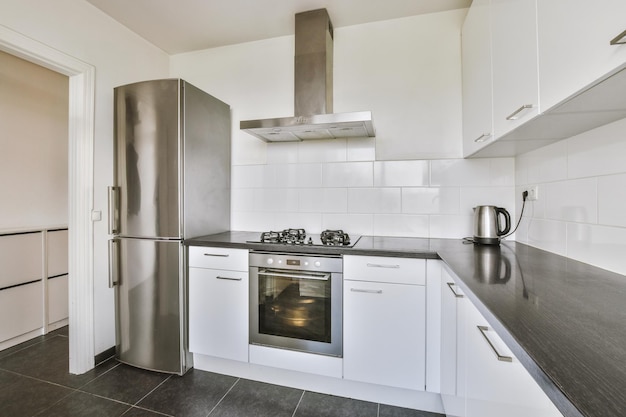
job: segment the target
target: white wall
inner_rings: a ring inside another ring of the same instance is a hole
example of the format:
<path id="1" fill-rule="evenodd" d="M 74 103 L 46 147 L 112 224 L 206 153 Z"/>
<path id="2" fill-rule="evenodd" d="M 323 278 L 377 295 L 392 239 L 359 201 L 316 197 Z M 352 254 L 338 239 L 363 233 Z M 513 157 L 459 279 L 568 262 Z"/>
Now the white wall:
<path id="1" fill-rule="evenodd" d="M 171 56 L 171 75 L 183 78 L 230 104 L 233 117 L 232 230 L 260 231 L 290 227 L 303 227 L 312 233 L 328 228 L 344 228 L 348 233 L 428 237 L 461 237 L 471 235 L 472 207 L 478 204 L 493 204 L 506 207 L 514 214 L 514 162 L 512 158 L 472 160 L 460 160 L 461 152 L 461 74 L 460 29 L 466 9 L 335 29 L 334 47 L 334 108 L 336 112 L 372 110 L 377 131 L 376 138 L 267 144 L 239 130 L 240 120 L 293 115 L 293 36 L 285 37 Z"/>
<path id="2" fill-rule="evenodd" d="M 106 217 L 106 187 L 112 183 L 113 90 L 115 86 L 145 79 L 168 77 L 169 68 L 169 56 L 82 0 L 57 0 L 53 2 L 30 0 L 1 0 L 0 5 L 0 24 L 96 67 L 95 146 L 94 209 L 102 211 Z M 98 353 L 114 345 L 114 314 L 113 291 L 108 288 L 107 243 L 107 225 L 105 220 L 94 224 L 94 246 L 95 352 Z"/>
<path id="3" fill-rule="evenodd" d="M 516 157 L 516 183 L 519 195 L 525 185 L 539 185 L 539 199 L 527 205 L 522 224 L 517 234 L 518 241 L 626 275 L 626 195 L 626 119 L 624 119 L 520 156 Z M 518 201 L 518 211 L 522 202 Z"/>
<path id="4" fill-rule="evenodd" d="M 0 51 L 0 150 L 0 196 L 0 230 L 61 226 L 68 224 L 68 125 L 69 81 L 68 77 L 27 61 Z"/>

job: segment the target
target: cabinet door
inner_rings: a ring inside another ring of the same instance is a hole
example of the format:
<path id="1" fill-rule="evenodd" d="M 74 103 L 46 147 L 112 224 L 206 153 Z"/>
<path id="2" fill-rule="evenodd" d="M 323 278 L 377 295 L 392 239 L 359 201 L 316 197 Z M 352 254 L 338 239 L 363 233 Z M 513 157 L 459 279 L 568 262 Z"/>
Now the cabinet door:
<path id="1" fill-rule="evenodd" d="M 465 402 L 462 394 L 464 389 L 458 385 L 464 384 L 463 374 L 459 375 L 458 369 L 458 365 L 464 362 L 458 359 L 456 354 L 463 349 L 459 349 L 457 334 L 457 328 L 460 323 L 457 317 L 458 311 L 457 305 L 458 299 L 463 297 L 462 293 L 448 272 L 442 268 L 441 285 L 441 327 L 441 395 L 446 415 L 452 417 L 459 417 L 464 415 Z"/>
<path id="2" fill-rule="evenodd" d="M 223 358 L 246 362 L 248 361 L 248 272 L 207 269 L 201 268 L 189 268 L 189 343 L 191 352 Z"/>
<path id="3" fill-rule="evenodd" d="M 493 104 L 494 128 L 496 139 L 502 136 L 521 124 L 526 122 L 539 113 L 537 45 L 536 5 L 535 0 L 491 0 L 491 8 L 493 71 Z"/>
<path id="4" fill-rule="evenodd" d="M 467 157 L 493 141 L 493 121 L 492 82 L 490 8 L 490 0 L 474 0 L 469 10 L 463 25 L 462 32 L 463 114 L 463 155 Z"/>
<path id="5" fill-rule="evenodd" d="M 463 310 L 465 317 L 466 381 L 466 417 L 499 417 L 503 416 L 512 417 L 561 417 L 560 413 L 530 375 L 506 346 L 472 303 L 465 298 L 459 304 Z M 496 351 L 501 357 L 497 356 Z"/>
<path id="6" fill-rule="evenodd" d="M 423 391 L 425 387 L 425 287 L 417 285 L 394 284 L 344 280 L 344 378 L 352 380 Z"/>
<path id="7" fill-rule="evenodd" d="M 567 0 L 542 0 L 537 2 L 538 13 L 539 77 L 542 109 L 548 109 L 598 78 L 626 62 L 626 44 L 611 45 L 610 41 L 626 29 L 626 1 L 622 0 L 573 1 Z"/>

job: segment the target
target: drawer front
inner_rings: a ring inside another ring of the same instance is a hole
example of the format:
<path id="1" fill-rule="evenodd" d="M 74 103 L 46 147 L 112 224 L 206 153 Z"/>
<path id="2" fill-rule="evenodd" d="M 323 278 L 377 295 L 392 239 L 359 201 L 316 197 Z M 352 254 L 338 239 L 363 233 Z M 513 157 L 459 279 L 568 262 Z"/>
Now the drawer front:
<path id="1" fill-rule="evenodd" d="M 426 259 L 361 256 L 344 256 L 344 279 L 363 281 L 382 282 L 419 285 L 425 285 L 426 279 Z"/>
<path id="2" fill-rule="evenodd" d="M 189 246 L 189 259 L 188 266 L 193 267 L 239 271 L 248 272 L 248 250 L 242 249 L 223 248 L 217 247 L 207 247 Z"/>

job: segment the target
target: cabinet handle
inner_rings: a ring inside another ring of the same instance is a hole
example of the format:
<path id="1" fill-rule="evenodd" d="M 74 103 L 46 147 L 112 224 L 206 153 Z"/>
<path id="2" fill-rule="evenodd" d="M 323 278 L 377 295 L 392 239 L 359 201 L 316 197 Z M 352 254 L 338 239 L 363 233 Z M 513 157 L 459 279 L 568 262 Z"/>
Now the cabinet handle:
<path id="1" fill-rule="evenodd" d="M 350 291 L 353 292 L 365 293 L 378 294 L 382 294 L 383 291 L 381 290 L 370 290 L 366 289 L 350 288 Z"/>
<path id="2" fill-rule="evenodd" d="M 395 265 L 377 264 L 367 263 L 366 265 L 367 267 L 378 268 L 387 268 L 396 269 L 400 268 L 400 265 Z"/>
<path id="3" fill-rule="evenodd" d="M 221 276 L 216 276 L 216 279 L 224 280 L 237 281 L 242 281 L 242 278 L 225 277 Z"/>
<path id="4" fill-rule="evenodd" d="M 474 139 L 474 142 L 479 143 L 481 143 L 485 141 L 491 137 L 491 133 L 483 133 L 483 134 L 478 137 L 479 138 Z"/>
<path id="5" fill-rule="evenodd" d="M 486 326 L 482 326 L 478 325 L 477 327 L 480 332 L 496 355 L 498 360 L 501 361 L 508 362 L 512 362 L 512 357 L 510 356 L 501 355 L 497 350 L 485 333 L 490 329 Z"/>
<path id="6" fill-rule="evenodd" d="M 208 253 L 204 253 L 204 256 L 221 257 L 229 257 L 229 254 L 216 254 Z"/>
<path id="7" fill-rule="evenodd" d="M 447 285 L 456 298 L 462 298 L 465 296 L 462 294 L 460 294 L 456 292 L 453 288 L 453 286 L 456 286 L 456 284 L 452 282 L 448 282 Z"/>
<path id="8" fill-rule="evenodd" d="M 527 109 L 533 108 L 533 105 L 531 104 L 525 104 L 515 111 L 510 115 L 507 118 L 506 116 L 506 120 L 516 120 L 519 118 L 519 114 L 523 111 Z"/>
<path id="9" fill-rule="evenodd" d="M 623 32 L 618 35 L 610 41 L 610 45 L 613 45 L 626 44 L 626 30 L 623 31 Z"/>

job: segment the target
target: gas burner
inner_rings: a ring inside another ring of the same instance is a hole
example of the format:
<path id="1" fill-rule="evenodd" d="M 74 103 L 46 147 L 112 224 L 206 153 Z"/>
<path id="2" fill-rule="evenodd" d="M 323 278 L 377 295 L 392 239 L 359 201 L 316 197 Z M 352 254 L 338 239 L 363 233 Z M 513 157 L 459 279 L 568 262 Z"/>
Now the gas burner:
<path id="1" fill-rule="evenodd" d="M 336 246 L 351 247 L 359 240 L 359 236 L 355 236 L 351 239 L 349 235 L 342 230 L 326 230 L 319 234 L 308 235 L 304 229 L 293 229 L 291 228 L 280 231 L 270 231 L 261 233 L 259 241 L 248 241 L 252 243 L 280 244 L 302 246 Z"/>
<path id="2" fill-rule="evenodd" d="M 272 243 L 295 244 L 303 244 L 306 237 L 306 233 L 304 229 L 286 229 L 282 231 L 276 231 L 262 232 L 260 239 L 261 243 Z"/>
<path id="3" fill-rule="evenodd" d="M 320 238 L 323 245 L 332 246 L 345 246 L 350 245 L 350 238 L 348 234 L 343 232 L 343 230 L 324 230 L 321 234 Z"/>

